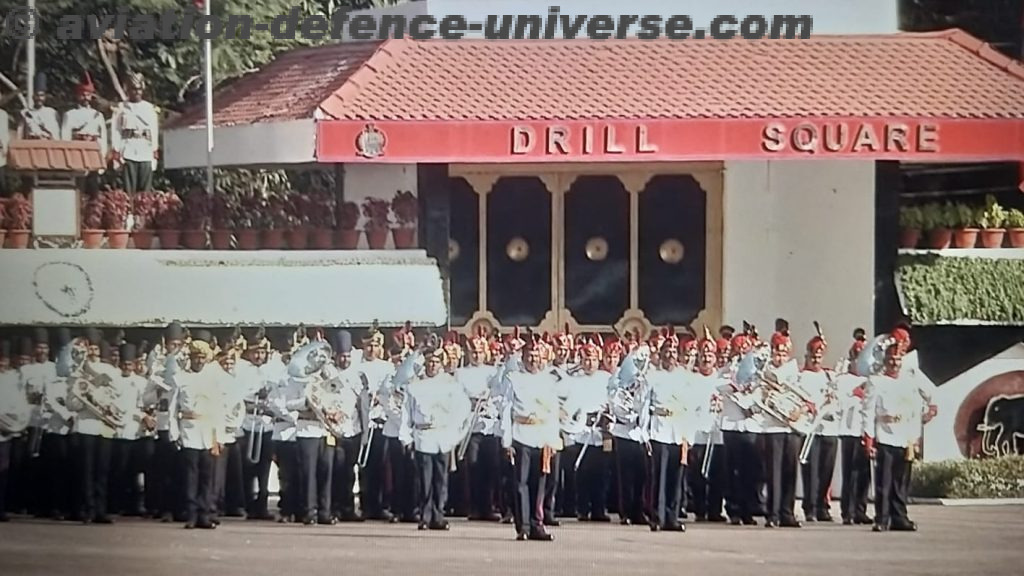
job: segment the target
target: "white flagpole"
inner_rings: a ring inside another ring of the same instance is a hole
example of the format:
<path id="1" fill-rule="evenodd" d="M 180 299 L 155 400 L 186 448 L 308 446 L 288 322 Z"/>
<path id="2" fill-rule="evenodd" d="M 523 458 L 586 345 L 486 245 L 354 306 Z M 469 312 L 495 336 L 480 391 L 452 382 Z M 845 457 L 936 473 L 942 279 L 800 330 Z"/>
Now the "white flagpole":
<path id="1" fill-rule="evenodd" d="M 214 144 L 213 103 L 212 45 L 211 40 L 208 35 L 204 41 L 204 79 L 205 95 L 207 144 L 206 167 L 206 192 L 212 196 L 214 192 L 213 153 Z M 203 0 L 204 10 L 204 15 L 209 17 L 211 13 L 210 0 Z"/>
<path id="2" fill-rule="evenodd" d="M 35 89 L 36 59 L 35 61 L 36 52 L 35 35 L 30 35 L 26 42 L 26 68 L 27 72 L 26 85 L 26 95 L 28 106 L 32 106 Z M 27 0 L 27 6 L 29 13 L 29 18 L 35 19 L 36 0 Z"/>

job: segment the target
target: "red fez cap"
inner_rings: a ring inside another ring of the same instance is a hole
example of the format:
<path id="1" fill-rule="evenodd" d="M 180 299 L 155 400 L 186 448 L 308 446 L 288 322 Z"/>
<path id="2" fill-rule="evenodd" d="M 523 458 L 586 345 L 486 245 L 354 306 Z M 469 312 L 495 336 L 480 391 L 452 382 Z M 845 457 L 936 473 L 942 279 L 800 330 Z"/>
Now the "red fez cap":
<path id="1" fill-rule="evenodd" d="M 819 336 L 814 336 L 807 344 L 806 349 L 809 354 L 813 354 L 819 351 L 823 351 L 827 349 L 827 344 L 823 337 Z"/>
<path id="2" fill-rule="evenodd" d="M 788 334 L 784 332 L 775 332 L 771 338 L 771 346 L 773 350 L 791 350 L 792 346 L 791 340 Z"/>
<path id="3" fill-rule="evenodd" d="M 80 96 L 82 95 L 95 93 L 95 87 L 92 82 L 90 74 L 86 71 L 83 75 L 82 80 L 76 85 L 76 94 Z"/>

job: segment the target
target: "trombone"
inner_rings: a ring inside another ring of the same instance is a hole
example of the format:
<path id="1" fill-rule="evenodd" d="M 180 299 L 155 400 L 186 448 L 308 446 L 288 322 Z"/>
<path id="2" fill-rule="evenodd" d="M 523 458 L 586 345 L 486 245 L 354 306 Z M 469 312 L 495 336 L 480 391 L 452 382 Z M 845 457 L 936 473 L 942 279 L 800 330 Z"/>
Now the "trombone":
<path id="1" fill-rule="evenodd" d="M 252 464 L 257 464 L 261 461 L 262 453 L 262 439 L 265 429 L 265 424 L 260 416 L 260 408 L 258 400 L 253 404 L 252 417 L 252 425 L 248 437 L 248 444 L 247 459 Z"/>

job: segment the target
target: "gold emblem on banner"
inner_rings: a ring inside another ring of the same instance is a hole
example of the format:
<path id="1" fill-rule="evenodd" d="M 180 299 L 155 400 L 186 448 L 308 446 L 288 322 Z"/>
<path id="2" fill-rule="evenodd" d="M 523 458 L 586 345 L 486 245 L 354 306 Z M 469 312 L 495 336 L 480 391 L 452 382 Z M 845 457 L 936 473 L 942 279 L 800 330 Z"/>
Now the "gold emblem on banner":
<path id="1" fill-rule="evenodd" d="M 605 260 L 608 256 L 609 246 L 605 238 L 601 237 L 592 237 L 587 242 L 585 248 L 586 255 L 589 260 L 597 262 Z"/>
<path id="2" fill-rule="evenodd" d="M 661 259 L 668 264 L 677 264 L 683 260 L 685 253 L 684 245 L 678 240 L 673 238 L 664 241 L 659 248 L 659 254 Z"/>
<path id="3" fill-rule="evenodd" d="M 523 238 L 517 236 L 509 241 L 506 247 L 506 252 L 509 259 L 516 262 L 521 262 L 527 259 L 529 255 L 529 243 Z"/>
<path id="4" fill-rule="evenodd" d="M 449 239 L 448 248 L 448 259 L 450 263 L 457 260 L 461 252 L 461 248 L 458 242 L 454 239 Z"/>

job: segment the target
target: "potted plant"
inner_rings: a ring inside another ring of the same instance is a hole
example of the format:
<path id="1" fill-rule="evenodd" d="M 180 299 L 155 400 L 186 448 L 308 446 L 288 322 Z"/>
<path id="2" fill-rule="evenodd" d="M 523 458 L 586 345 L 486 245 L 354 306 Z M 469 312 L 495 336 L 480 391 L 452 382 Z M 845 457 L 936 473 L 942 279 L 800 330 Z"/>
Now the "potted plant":
<path id="1" fill-rule="evenodd" d="M 133 229 L 131 234 L 133 246 L 137 249 L 151 249 L 155 236 L 155 232 L 153 228 L 156 209 L 158 192 L 137 192 L 132 198 Z"/>
<path id="2" fill-rule="evenodd" d="M 900 207 L 899 218 L 899 223 L 901 231 L 900 244 L 900 248 L 911 249 L 916 248 L 921 236 L 922 220 L 922 211 L 920 207 L 914 206 Z"/>
<path id="3" fill-rule="evenodd" d="M 285 246 L 285 232 L 292 223 L 285 200 L 280 195 L 275 195 L 260 203 L 264 206 L 260 212 L 265 215 L 263 220 L 264 228 L 262 232 L 261 241 L 263 249 L 274 250 L 282 250 Z"/>
<path id="4" fill-rule="evenodd" d="M 948 248 L 950 244 L 952 235 L 949 225 L 949 216 L 953 216 L 953 211 L 947 211 L 941 204 L 935 203 L 929 203 L 922 208 L 922 227 L 926 233 L 928 248 L 936 250 L 942 250 Z"/>
<path id="5" fill-rule="evenodd" d="M 7 201 L 4 199 L 0 199 L 0 249 L 4 246 L 6 239 L 7 205 Z"/>
<path id="6" fill-rule="evenodd" d="M 364 226 L 368 247 L 372 250 L 379 250 L 385 248 L 390 227 L 390 201 L 373 197 L 367 197 L 362 204 L 362 213 L 367 219 Z"/>
<path id="7" fill-rule="evenodd" d="M 331 250 L 334 246 L 334 231 L 336 224 L 335 212 L 336 204 L 333 194 L 328 191 L 319 191 L 308 197 L 307 213 L 310 229 L 310 244 L 313 249 L 322 250 Z"/>
<path id="8" fill-rule="evenodd" d="M 395 249 L 411 249 L 416 247 L 416 226 L 419 208 L 417 199 L 411 191 L 404 191 L 398 190 L 391 203 L 391 209 L 395 216 L 398 226 L 392 230 Z"/>
<path id="9" fill-rule="evenodd" d="M 235 224 L 235 230 L 238 249 L 243 250 L 256 250 L 260 249 L 261 227 L 262 223 L 260 199 L 251 195 L 242 197 L 239 202 L 239 210 Z"/>
<path id="10" fill-rule="evenodd" d="M 353 250 L 357 248 L 359 240 L 360 232 L 357 228 L 361 214 L 359 206 L 353 202 L 343 202 L 338 211 L 338 222 L 339 228 L 337 238 L 337 244 L 339 248 L 347 250 Z"/>
<path id="11" fill-rule="evenodd" d="M 101 197 L 103 208 L 103 227 L 106 231 L 108 248 L 123 249 L 127 247 L 130 234 L 128 221 L 131 214 L 132 204 L 130 196 L 122 189 L 108 189 L 101 193 Z"/>
<path id="12" fill-rule="evenodd" d="M 993 196 L 988 196 L 986 199 L 986 207 L 982 215 L 979 223 L 981 227 L 981 243 L 983 247 L 988 249 L 999 248 L 1002 246 L 1005 233 L 1004 225 L 1006 220 L 1006 212 L 995 200 Z"/>
<path id="13" fill-rule="evenodd" d="M 1012 209 L 1007 212 L 1005 226 L 1006 226 L 1009 243 L 1012 248 L 1024 248 L 1024 211 L 1017 209 Z"/>
<path id="14" fill-rule="evenodd" d="M 153 227 L 157 232 L 161 249 L 176 249 L 180 247 L 183 212 L 183 203 L 179 195 L 173 191 L 156 192 L 154 197 L 153 220 Z"/>
<path id="15" fill-rule="evenodd" d="M 82 196 L 81 219 L 81 236 L 83 244 L 83 248 L 90 249 L 96 249 L 102 246 L 104 235 L 103 225 L 104 207 L 102 193 L 88 194 Z"/>
<path id="16" fill-rule="evenodd" d="M 979 218 L 978 210 L 968 204 L 958 203 L 955 205 L 956 217 L 956 225 L 953 232 L 952 243 L 955 248 L 965 249 L 974 248 L 976 244 L 979 230 L 977 227 Z"/>
<path id="17" fill-rule="evenodd" d="M 182 243 L 186 249 L 201 250 L 206 248 L 212 203 L 212 199 L 202 188 L 194 187 L 183 197 L 184 209 L 182 236 Z"/>
<path id="18" fill-rule="evenodd" d="M 289 220 L 286 236 L 287 244 L 290 249 L 297 250 L 305 250 L 308 246 L 309 233 L 311 222 L 311 203 L 308 197 L 293 191 L 284 198 L 285 213 Z"/>
<path id="19" fill-rule="evenodd" d="M 214 195 L 211 204 L 211 220 L 210 243 L 213 250 L 230 250 L 233 229 L 237 220 L 238 206 L 237 197 L 222 192 Z"/>
<path id="20" fill-rule="evenodd" d="M 7 231 L 5 243 L 6 248 L 23 249 L 28 247 L 31 236 L 32 214 L 32 203 L 24 194 L 16 193 L 7 201 L 6 214 L 6 227 Z"/>

